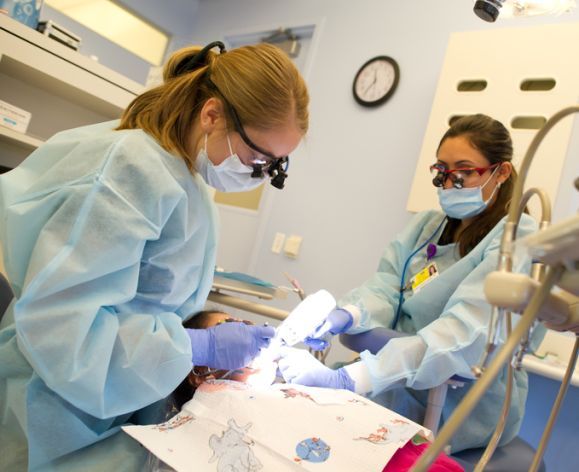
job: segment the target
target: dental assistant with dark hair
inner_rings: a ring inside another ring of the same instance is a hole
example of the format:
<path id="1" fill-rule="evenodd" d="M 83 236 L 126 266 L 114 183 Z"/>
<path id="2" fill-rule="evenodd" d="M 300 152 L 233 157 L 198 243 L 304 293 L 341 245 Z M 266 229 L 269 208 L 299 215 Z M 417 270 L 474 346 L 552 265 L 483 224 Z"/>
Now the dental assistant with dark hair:
<path id="1" fill-rule="evenodd" d="M 203 308 L 212 284 L 217 240 L 215 210 L 206 184 L 223 191 L 247 191 L 269 180 L 278 188 L 283 188 L 288 158 L 308 129 L 308 94 L 304 80 L 288 56 L 273 45 L 261 44 L 226 51 L 219 41 L 204 48 L 190 47 L 175 52 L 165 66 L 163 84 L 141 94 L 128 106 L 120 120 L 59 132 L 13 170 L 0 176 L 0 234 L 6 270 L 15 297 L 0 323 L 0 470 L 141 471 L 146 457 L 145 450 L 119 430 L 122 425 L 157 421 L 162 402 L 197 365 L 229 370 L 247 365 L 274 336 L 273 328 L 228 322 L 206 329 L 185 329 L 182 320 Z"/>
<path id="2" fill-rule="evenodd" d="M 417 422 L 423 421 L 429 389 L 443 383 L 455 375 L 472 378 L 471 367 L 477 364 L 484 350 L 491 309 L 482 291 L 485 276 L 496 269 L 502 233 L 516 178 L 512 163 L 513 147 L 509 132 L 500 122 L 485 115 L 479 114 L 458 118 L 441 138 L 431 170 L 442 211 L 425 211 L 415 215 L 408 226 L 385 249 L 375 274 L 363 284 L 347 293 L 308 342 L 313 347 L 323 346 L 324 336 L 346 333 L 355 334 L 377 327 L 393 328 L 403 335 L 390 341 L 375 356 L 367 351 L 361 353 L 361 360 L 334 371 L 322 365 L 305 351 L 290 354 L 280 361 L 280 369 L 287 381 L 305 385 L 349 389 L 359 393 L 377 395 L 376 401 Z M 507 383 L 506 367 L 451 441 L 452 452 L 487 445 L 498 421 Z M 516 370 L 512 398 L 512 403 L 501 445 L 513 439 L 521 426 L 527 393 L 527 373 Z M 449 389 L 442 415 L 442 422 L 446 421 L 469 390 L 468 386 L 458 389 Z M 518 229 L 519 237 L 536 231 L 536 224 L 529 215 L 523 214 Z"/>

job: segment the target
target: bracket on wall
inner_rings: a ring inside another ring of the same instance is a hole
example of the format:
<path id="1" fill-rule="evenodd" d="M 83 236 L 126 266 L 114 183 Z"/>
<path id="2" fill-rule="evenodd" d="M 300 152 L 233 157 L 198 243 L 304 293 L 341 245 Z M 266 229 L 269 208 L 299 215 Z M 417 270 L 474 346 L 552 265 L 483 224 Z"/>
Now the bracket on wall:
<path id="1" fill-rule="evenodd" d="M 271 33 L 269 36 L 262 38 L 262 42 L 273 44 L 281 48 L 289 57 L 294 58 L 298 57 L 301 47 L 298 36 L 295 35 L 290 29 L 281 27 L 280 28 Z"/>

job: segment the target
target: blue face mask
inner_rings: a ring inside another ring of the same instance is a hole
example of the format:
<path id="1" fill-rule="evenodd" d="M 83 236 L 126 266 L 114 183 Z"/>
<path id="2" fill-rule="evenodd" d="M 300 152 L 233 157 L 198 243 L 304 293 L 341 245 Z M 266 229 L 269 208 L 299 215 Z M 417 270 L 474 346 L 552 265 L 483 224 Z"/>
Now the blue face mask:
<path id="1" fill-rule="evenodd" d="M 461 220 L 475 216 L 481 213 L 487 208 L 488 204 L 492 199 L 496 191 L 500 188 L 501 184 L 497 184 L 491 195 L 486 201 L 483 199 L 482 190 L 488 183 L 496 171 L 500 167 L 497 167 L 486 182 L 481 186 L 458 189 L 453 187 L 448 189 L 438 188 L 438 192 L 439 202 L 442 209 L 449 217 Z"/>

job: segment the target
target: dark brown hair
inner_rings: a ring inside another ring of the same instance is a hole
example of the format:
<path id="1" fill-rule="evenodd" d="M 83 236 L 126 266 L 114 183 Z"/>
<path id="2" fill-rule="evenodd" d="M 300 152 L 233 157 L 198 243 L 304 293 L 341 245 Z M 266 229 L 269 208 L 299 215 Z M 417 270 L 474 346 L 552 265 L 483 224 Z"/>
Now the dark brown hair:
<path id="1" fill-rule="evenodd" d="M 209 319 L 210 315 L 215 314 L 224 314 L 224 312 L 217 310 L 204 310 L 198 312 L 193 316 L 188 319 L 182 323 L 185 328 L 192 329 L 205 329 L 209 327 Z"/>
<path id="2" fill-rule="evenodd" d="M 437 149 L 437 153 L 444 141 L 449 138 L 464 137 L 468 139 L 469 143 L 487 159 L 490 165 L 513 161 L 513 143 L 509 132 L 501 122 L 483 114 L 476 114 L 462 117 L 452 122 L 451 126 L 443 136 Z M 494 202 L 480 214 L 474 217 L 471 223 L 458 235 L 457 241 L 460 256 L 463 257 L 471 251 L 496 225 L 508 212 L 517 175 L 516 170 L 512 168 L 511 174 L 498 190 L 497 196 Z M 453 242 L 454 235 L 460 226 L 461 220 L 448 217 L 448 222 L 439 241 L 440 244 L 448 244 Z"/>

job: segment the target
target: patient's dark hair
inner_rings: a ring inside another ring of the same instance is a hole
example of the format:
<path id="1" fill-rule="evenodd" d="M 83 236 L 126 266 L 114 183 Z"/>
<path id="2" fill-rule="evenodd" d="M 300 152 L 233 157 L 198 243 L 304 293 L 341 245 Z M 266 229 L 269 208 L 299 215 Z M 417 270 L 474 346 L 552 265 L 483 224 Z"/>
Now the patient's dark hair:
<path id="1" fill-rule="evenodd" d="M 204 310 L 198 312 L 188 319 L 182 323 L 185 328 L 192 329 L 204 329 L 208 327 L 209 316 L 213 314 L 221 314 L 224 312 L 217 310 Z"/>

